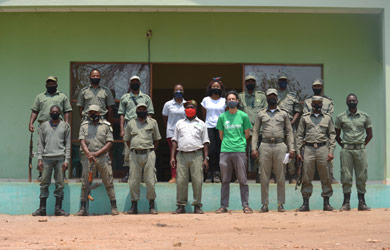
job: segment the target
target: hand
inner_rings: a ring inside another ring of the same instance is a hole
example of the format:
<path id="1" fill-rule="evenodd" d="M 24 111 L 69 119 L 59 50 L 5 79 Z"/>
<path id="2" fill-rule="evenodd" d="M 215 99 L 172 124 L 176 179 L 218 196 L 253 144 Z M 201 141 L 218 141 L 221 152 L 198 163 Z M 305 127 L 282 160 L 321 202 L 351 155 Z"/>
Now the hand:
<path id="1" fill-rule="evenodd" d="M 292 159 L 294 158 L 295 154 L 295 152 L 291 150 L 290 150 L 289 154 L 289 158 Z"/>
<path id="2" fill-rule="evenodd" d="M 41 173 L 43 170 L 43 161 L 42 160 L 38 160 L 38 169 Z"/>
<path id="3" fill-rule="evenodd" d="M 258 151 L 256 150 L 252 150 L 251 155 L 252 158 L 254 159 L 258 158 Z"/>
<path id="4" fill-rule="evenodd" d="M 33 133 L 34 131 L 34 125 L 33 124 L 29 124 L 29 131 Z"/>
<path id="5" fill-rule="evenodd" d="M 297 155 L 297 156 L 300 162 L 301 161 L 302 163 L 303 159 L 303 156 L 300 154 Z"/>
<path id="6" fill-rule="evenodd" d="M 66 171 L 68 168 L 68 162 L 64 162 L 62 166 L 63 171 Z"/>
<path id="7" fill-rule="evenodd" d="M 172 159 L 171 157 L 170 164 L 172 168 L 176 168 L 176 161 L 173 157 Z"/>
<path id="8" fill-rule="evenodd" d="M 209 167 L 209 164 L 207 159 L 204 159 L 203 164 L 202 166 L 205 171 L 207 171 Z"/>
<path id="9" fill-rule="evenodd" d="M 328 158 L 327 161 L 332 161 L 334 158 L 333 154 L 328 154 Z"/>
<path id="10" fill-rule="evenodd" d="M 122 128 L 120 131 L 120 137 L 123 138 L 124 136 L 124 130 Z"/>

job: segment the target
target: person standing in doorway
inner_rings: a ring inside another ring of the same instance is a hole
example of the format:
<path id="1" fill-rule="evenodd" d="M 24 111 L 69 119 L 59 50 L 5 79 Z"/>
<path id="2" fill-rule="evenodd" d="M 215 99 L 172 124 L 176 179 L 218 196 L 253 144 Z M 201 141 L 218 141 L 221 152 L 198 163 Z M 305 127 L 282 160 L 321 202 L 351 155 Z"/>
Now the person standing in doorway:
<path id="1" fill-rule="evenodd" d="M 219 163 L 220 159 L 219 158 L 221 146 L 221 142 L 218 131 L 216 127 L 219 116 L 225 111 L 225 89 L 220 77 L 214 77 L 207 87 L 206 92 L 207 96 L 203 99 L 201 103 L 202 107 L 202 112 L 208 131 L 208 135 L 210 140 L 209 155 L 209 167 L 206 178 L 205 182 L 208 183 L 214 182 L 215 183 L 221 183 Z"/>

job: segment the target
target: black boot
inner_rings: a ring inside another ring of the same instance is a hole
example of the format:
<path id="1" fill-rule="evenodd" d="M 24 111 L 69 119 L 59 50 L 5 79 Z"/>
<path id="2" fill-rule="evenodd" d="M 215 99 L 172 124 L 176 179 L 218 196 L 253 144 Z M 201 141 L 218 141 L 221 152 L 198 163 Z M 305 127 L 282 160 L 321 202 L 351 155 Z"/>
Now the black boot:
<path id="1" fill-rule="evenodd" d="M 300 212 L 310 211 L 309 204 L 309 197 L 303 197 L 303 205 L 297 210 Z"/>
<path id="2" fill-rule="evenodd" d="M 69 216 L 69 214 L 62 209 L 62 198 L 56 198 L 55 209 L 55 216 Z"/>
<path id="3" fill-rule="evenodd" d="M 155 209 L 155 205 L 154 200 L 150 200 L 149 203 L 149 214 L 158 214 L 157 210 Z"/>
<path id="4" fill-rule="evenodd" d="M 110 201 L 111 205 L 111 214 L 114 215 L 119 215 L 119 213 L 117 209 L 116 200 L 112 200 Z"/>
<path id="5" fill-rule="evenodd" d="M 174 214 L 182 214 L 186 213 L 185 208 L 183 205 L 178 205 L 176 210 L 175 210 Z"/>
<path id="6" fill-rule="evenodd" d="M 366 205 L 364 195 L 363 193 L 358 193 L 358 202 L 359 200 L 358 207 L 358 211 L 370 211 L 370 208 Z"/>
<path id="7" fill-rule="evenodd" d="M 138 214 L 137 201 L 132 201 L 132 203 L 131 201 L 132 205 L 130 209 L 130 210 L 127 211 L 127 214 Z"/>
<path id="8" fill-rule="evenodd" d="M 350 211 L 350 193 L 344 193 L 344 199 L 341 209 L 340 207 L 340 211 Z"/>
<path id="9" fill-rule="evenodd" d="M 256 176 L 256 183 L 261 183 L 261 176 L 257 171 Z"/>
<path id="10" fill-rule="evenodd" d="M 40 201 L 40 205 L 38 209 L 33 213 L 32 212 L 32 216 L 46 216 L 46 202 L 47 198 L 41 198 Z"/>
<path id="11" fill-rule="evenodd" d="M 130 167 L 125 167 L 128 169 L 126 175 L 119 181 L 122 183 L 128 183 L 129 175 L 129 169 L 128 168 Z"/>
<path id="12" fill-rule="evenodd" d="M 81 204 L 79 212 L 74 215 L 78 216 L 88 216 L 88 212 L 86 208 L 86 201 L 81 201 Z"/>
<path id="13" fill-rule="evenodd" d="M 323 205 L 323 211 L 332 211 L 335 209 L 330 205 L 329 201 L 329 197 L 323 197 L 324 202 Z"/>
<path id="14" fill-rule="evenodd" d="M 204 214 L 204 212 L 202 210 L 200 205 L 195 205 L 194 208 L 194 213 L 197 214 Z"/>

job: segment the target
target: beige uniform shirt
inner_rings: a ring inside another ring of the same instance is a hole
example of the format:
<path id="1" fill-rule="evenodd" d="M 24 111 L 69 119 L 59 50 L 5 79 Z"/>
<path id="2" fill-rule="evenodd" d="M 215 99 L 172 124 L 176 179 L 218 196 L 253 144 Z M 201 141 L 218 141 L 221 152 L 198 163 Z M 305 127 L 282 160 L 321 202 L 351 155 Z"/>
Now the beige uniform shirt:
<path id="1" fill-rule="evenodd" d="M 79 140 L 85 140 L 87 146 L 89 151 L 91 152 L 95 152 L 99 150 L 104 147 L 107 143 L 108 142 L 112 142 L 113 140 L 112 128 L 109 122 L 101 119 L 96 125 L 91 122 L 93 121 L 85 121 L 81 123 L 79 135 Z"/>
<path id="2" fill-rule="evenodd" d="M 302 112 L 302 108 L 297 97 L 295 93 L 289 93 L 286 91 L 278 91 L 278 105 L 279 107 L 287 112 L 289 116 L 290 121 L 292 120 L 295 113 L 299 113 Z"/>
<path id="3" fill-rule="evenodd" d="M 312 143 L 310 144 L 319 143 L 328 143 L 329 153 L 332 154 L 334 153 L 335 145 L 335 138 L 336 136 L 334 124 L 330 115 L 326 114 L 320 113 L 317 118 L 313 113 L 305 113 L 301 118 L 298 128 L 297 133 L 297 146 L 298 150 L 306 143 Z"/>
<path id="4" fill-rule="evenodd" d="M 348 110 L 343 112 L 336 117 L 335 126 L 337 129 L 341 129 L 343 131 L 343 135 L 342 139 L 344 144 L 364 144 L 366 136 L 366 129 L 372 127 L 370 116 L 366 113 L 359 110 L 354 114 Z"/>
<path id="5" fill-rule="evenodd" d="M 324 96 L 322 96 L 323 98 L 323 105 L 321 111 L 323 113 L 328 114 L 331 116 L 333 116 L 334 111 L 334 107 L 333 100 L 328 97 Z M 303 113 L 307 113 L 312 112 L 312 108 L 311 104 L 312 102 L 311 97 L 307 99 L 306 99 L 304 103 Z"/>
<path id="6" fill-rule="evenodd" d="M 95 105 L 99 106 L 101 110 L 100 113 L 102 115 L 106 115 L 108 111 L 107 107 L 115 105 L 115 102 L 112 94 L 109 88 L 102 86 L 98 85 L 100 86 L 96 88 L 94 88 L 91 86 L 84 87 L 80 92 L 79 96 L 78 97 L 77 106 L 82 107 L 83 107 L 83 115 L 86 115 L 88 109 L 90 105 Z"/>
<path id="7" fill-rule="evenodd" d="M 204 144 L 210 142 L 208 136 L 207 127 L 203 121 L 196 117 L 192 121 L 187 118 L 179 120 L 176 124 L 173 137 L 172 136 L 172 141 L 176 141 L 178 144 L 178 150 L 181 151 L 188 152 L 198 150 L 204 147 Z"/>
<path id="8" fill-rule="evenodd" d="M 130 120 L 127 124 L 125 131 L 124 140 L 130 142 L 130 149 L 154 149 L 154 141 L 157 141 L 161 139 L 161 136 L 158 127 L 157 121 L 153 118 L 147 117 L 145 121 L 141 123 L 137 118 Z"/>
<path id="9" fill-rule="evenodd" d="M 58 105 L 61 109 L 61 119 L 63 119 L 63 114 L 67 112 L 71 112 L 72 110 L 69 100 L 67 96 L 61 92 L 58 91 L 52 95 L 46 92 L 38 94 L 35 99 L 32 107 L 31 110 L 37 113 L 38 113 L 38 122 L 42 123 L 43 122 L 51 120 L 50 113 L 50 108 L 54 105 Z"/>
<path id="10" fill-rule="evenodd" d="M 294 140 L 291 123 L 287 112 L 277 107 L 274 112 L 266 108 L 260 111 L 257 115 L 254 125 L 253 129 L 252 142 L 252 149 L 257 149 L 258 137 L 261 129 L 263 138 L 269 138 L 282 139 L 287 138 L 286 142 L 289 150 L 294 150 Z"/>
<path id="11" fill-rule="evenodd" d="M 132 92 L 124 94 L 121 98 L 119 106 L 118 113 L 120 115 L 124 115 L 125 120 L 130 120 L 137 117 L 136 112 L 136 108 L 137 104 L 142 103 L 143 103 L 147 105 L 147 111 L 149 115 L 153 115 L 154 113 L 154 109 L 152 101 L 150 97 L 146 94 L 140 91 L 138 95 L 134 95 Z"/>
<path id="12" fill-rule="evenodd" d="M 239 94 L 239 102 L 242 109 L 248 116 L 252 126 L 253 127 L 254 124 L 256 119 L 257 114 L 263 109 L 267 107 L 266 97 L 263 91 L 255 91 L 254 90 L 252 94 L 250 94 L 246 91 Z M 251 127 L 250 130 L 252 133 L 252 129 Z"/>

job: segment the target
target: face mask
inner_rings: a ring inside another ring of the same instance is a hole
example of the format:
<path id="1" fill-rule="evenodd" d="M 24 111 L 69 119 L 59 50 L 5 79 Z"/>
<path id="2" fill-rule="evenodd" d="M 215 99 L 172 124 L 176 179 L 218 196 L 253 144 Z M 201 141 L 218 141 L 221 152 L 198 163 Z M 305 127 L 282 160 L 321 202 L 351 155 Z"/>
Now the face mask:
<path id="1" fill-rule="evenodd" d="M 267 98 L 267 103 L 271 106 L 275 106 L 277 104 L 277 100 L 273 98 L 269 98 L 268 100 Z"/>
<path id="2" fill-rule="evenodd" d="M 98 121 L 100 118 L 100 116 L 95 114 L 92 114 L 90 117 L 92 121 Z"/>
<path id="3" fill-rule="evenodd" d="M 222 92 L 221 89 L 216 88 L 212 88 L 211 91 L 212 95 L 213 94 L 221 95 Z"/>
<path id="4" fill-rule="evenodd" d="M 137 111 L 136 113 L 139 118 L 146 118 L 147 114 L 147 111 Z"/>
<path id="5" fill-rule="evenodd" d="M 140 88 L 140 84 L 136 83 L 132 83 L 131 85 L 130 83 L 130 88 L 135 91 L 136 91 Z"/>
<path id="6" fill-rule="evenodd" d="M 188 118 L 191 118 L 195 116 L 196 114 L 196 109 L 192 108 L 187 108 L 186 110 L 185 108 L 185 113 Z"/>
<path id="7" fill-rule="evenodd" d="M 313 88 L 313 91 L 315 95 L 320 95 L 321 94 L 322 88 L 318 89 Z"/>
<path id="8" fill-rule="evenodd" d="M 174 94 L 175 97 L 178 98 L 182 98 L 184 94 L 182 91 L 175 91 Z"/>
<path id="9" fill-rule="evenodd" d="M 100 83 L 100 78 L 90 78 L 91 83 L 94 85 L 96 85 Z"/>
<path id="10" fill-rule="evenodd" d="M 50 117 L 54 120 L 58 120 L 60 115 L 60 113 L 50 113 Z"/>
<path id="11" fill-rule="evenodd" d="M 257 84 L 252 84 L 254 83 L 250 84 L 247 84 L 246 86 L 247 90 L 251 91 L 255 89 L 256 85 Z"/>
<path id="12" fill-rule="evenodd" d="M 317 104 L 313 104 L 312 108 L 316 111 L 320 111 L 322 109 L 322 105 Z"/>
<path id="13" fill-rule="evenodd" d="M 55 93 L 57 90 L 57 86 L 46 86 L 47 90 L 48 93 L 51 94 Z"/>
<path id="14" fill-rule="evenodd" d="M 287 86 L 287 81 L 280 81 L 279 83 L 279 87 L 283 89 L 285 89 Z"/>
<path id="15" fill-rule="evenodd" d="M 357 103 L 347 103 L 347 105 L 349 108 L 350 109 L 355 109 L 357 107 Z"/>
<path id="16" fill-rule="evenodd" d="M 229 108 L 236 108 L 238 104 L 238 102 L 234 101 L 228 101 L 227 103 L 226 101 L 226 106 Z"/>

